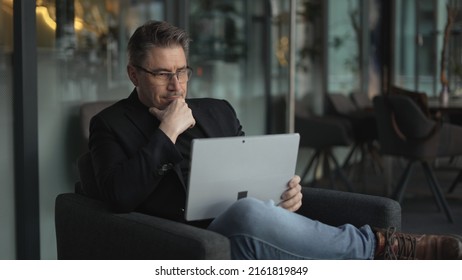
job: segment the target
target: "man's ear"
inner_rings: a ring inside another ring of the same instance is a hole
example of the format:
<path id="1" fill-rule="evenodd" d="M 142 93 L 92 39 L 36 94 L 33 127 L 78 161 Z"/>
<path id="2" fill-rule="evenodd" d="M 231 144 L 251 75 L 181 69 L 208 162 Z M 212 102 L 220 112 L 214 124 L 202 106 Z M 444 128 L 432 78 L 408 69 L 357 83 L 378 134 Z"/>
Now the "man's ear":
<path id="1" fill-rule="evenodd" d="M 131 65 L 127 65 L 127 73 L 129 77 L 129 78 L 136 88 L 138 85 L 138 81 L 137 72 L 135 67 Z"/>

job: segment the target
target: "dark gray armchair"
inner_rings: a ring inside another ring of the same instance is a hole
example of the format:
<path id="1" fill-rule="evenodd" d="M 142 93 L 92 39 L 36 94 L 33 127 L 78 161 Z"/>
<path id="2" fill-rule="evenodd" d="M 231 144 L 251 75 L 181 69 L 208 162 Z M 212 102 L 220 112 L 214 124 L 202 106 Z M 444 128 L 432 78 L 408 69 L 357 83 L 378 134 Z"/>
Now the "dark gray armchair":
<path id="1" fill-rule="evenodd" d="M 114 213 L 105 203 L 81 194 L 71 193 L 57 195 L 55 207 L 55 219 L 58 259 L 226 259 L 230 258 L 230 248 L 228 239 L 220 234 L 185 224 L 135 212 L 122 214 Z M 388 198 L 326 189 L 304 187 L 303 192 L 303 205 L 298 213 L 334 226 L 350 223 L 357 226 L 368 224 L 373 226 L 385 228 L 391 226 L 401 228 L 401 209 L 398 203 Z M 79 158 L 79 167 L 87 167 L 91 169 L 91 158 L 88 153 Z M 78 188 L 81 193 L 85 188 Z"/>
<path id="2" fill-rule="evenodd" d="M 434 196 L 438 207 L 443 210 L 450 222 L 453 222 L 453 217 L 447 202 L 432 168 L 431 163 L 438 158 L 457 156 L 462 154 L 462 145 L 460 145 L 462 138 L 462 127 L 439 121 L 429 118 L 411 97 L 403 95 L 376 96 L 373 101 L 378 127 L 378 133 L 381 153 L 392 156 L 405 158 L 408 162 L 403 173 L 400 178 L 392 196 L 392 198 L 401 203 L 407 184 L 410 173 L 415 164 L 420 163 L 424 171 L 427 178 L 428 185 Z"/>
<path id="3" fill-rule="evenodd" d="M 328 174 L 330 187 L 335 187 L 334 172 L 330 171 L 333 165 L 335 173 L 337 173 L 349 191 L 353 192 L 353 185 L 347 177 L 334 154 L 334 149 L 338 147 L 348 147 L 353 144 L 352 128 L 349 122 L 343 118 L 332 116 L 310 116 L 305 117 L 295 116 L 295 132 L 300 133 L 300 147 L 313 149 L 314 151 L 301 175 L 302 182 L 306 182 L 306 178 L 310 170 L 313 172 L 313 179 L 309 185 L 311 187 L 316 186 L 317 182 L 315 174 L 318 167 L 322 162 L 323 166 L 323 176 Z"/>

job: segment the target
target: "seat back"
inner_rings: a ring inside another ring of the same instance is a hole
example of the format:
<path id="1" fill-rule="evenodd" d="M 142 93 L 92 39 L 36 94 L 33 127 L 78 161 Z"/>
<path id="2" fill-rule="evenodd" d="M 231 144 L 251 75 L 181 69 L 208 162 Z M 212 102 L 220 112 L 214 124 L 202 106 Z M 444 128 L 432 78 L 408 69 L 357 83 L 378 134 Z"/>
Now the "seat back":
<path id="1" fill-rule="evenodd" d="M 413 91 L 398 87 L 394 86 L 393 85 L 390 89 L 390 95 L 401 95 L 409 97 L 421 110 L 423 112 L 425 116 L 429 117 L 431 116 L 430 111 L 428 105 L 428 97 L 425 93 Z"/>
<path id="2" fill-rule="evenodd" d="M 351 123 L 352 128 L 355 141 L 358 144 L 371 143 L 377 139 L 377 133 L 375 117 L 374 113 L 371 111 L 367 111 L 357 107 L 353 101 L 349 96 L 343 94 L 337 93 L 328 94 L 328 102 L 331 108 L 331 112 L 335 115 L 347 118 Z"/>
<path id="3" fill-rule="evenodd" d="M 301 117 L 295 116 L 295 132 L 300 133 L 300 147 L 304 147 L 316 149 L 322 149 L 331 148 L 335 146 L 350 146 L 354 142 L 352 128 L 350 122 L 344 118 L 333 116 L 321 116 Z"/>
<path id="4" fill-rule="evenodd" d="M 80 122 L 81 134 L 85 144 L 88 142 L 89 136 L 89 126 L 91 118 L 98 113 L 104 109 L 115 103 L 115 101 L 96 101 L 94 102 L 90 102 L 82 104 L 80 108 Z"/>
<path id="5" fill-rule="evenodd" d="M 376 115 L 377 126 L 381 152 L 385 154 L 415 158 L 419 159 L 424 158 L 432 158 L 436 156 L 438 148 L 436 143 L 438 135 L 438 128 L 437 123 L 427 118 L 422 111 L 411 98 L 401 95 L 392 95 L 384 96 L 377 96 L 373 99 L 374 111 Z"/>
<path id="6" fill-rule="evenodd" d="M 331 94 L 327 94 L 328 103 L 330 106 L 333 113 L 340 115 L 347 116 L 353 113 L 358 111 L 358 108 L 350 98 L 346 95 L 339 93 L 329 93 Z"/>
<path id="7" fill-rule="evenodd" d="M 372 102 L 368 95 L 366 93 L 358 91 L 356 91 L 351 93 L 351 98 L 358 109 L 363 109 L 363 110 L 372 108 Z"/>

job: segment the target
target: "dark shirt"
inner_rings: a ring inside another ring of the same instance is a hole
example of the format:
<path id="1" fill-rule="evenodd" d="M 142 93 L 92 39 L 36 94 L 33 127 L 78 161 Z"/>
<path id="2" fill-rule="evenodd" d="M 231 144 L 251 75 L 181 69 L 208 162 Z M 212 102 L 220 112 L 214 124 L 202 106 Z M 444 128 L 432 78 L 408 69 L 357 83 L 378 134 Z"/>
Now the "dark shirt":
<path id="1" fill-rule="evenodd" d="M 187 130 L 180 135 L 179 135 L 175 144 L 176 147 L 184 159 L 180 163 L 180 167 L 183 178 L 183 182 L 187 185 L 189 181 L 189 177 L 191 162 L 191 144 L 193 139 L 198 138 L 205 138 L 206 136 L 204 131 L 200 128 L 201 127 L 197 125 Z"/>

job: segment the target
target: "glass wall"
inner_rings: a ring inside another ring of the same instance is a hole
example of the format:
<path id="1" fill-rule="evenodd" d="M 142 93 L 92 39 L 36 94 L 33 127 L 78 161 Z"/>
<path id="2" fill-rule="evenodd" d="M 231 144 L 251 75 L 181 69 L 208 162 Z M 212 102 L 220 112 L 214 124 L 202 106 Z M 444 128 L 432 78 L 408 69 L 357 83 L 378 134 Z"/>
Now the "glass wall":
<path id="1" fill-rule="evenodd" d="M 149 19 L 164 19 L 164 15 L 170 14 L 164 1 L 91 0 L 58 1 L 37 1 L 38 67 L 38 102 L 40 199 L 41 251 L 43 260 L 56 258 L 54 227 L 54 200 L 57 194 L 72 191 L 77 178 L 76 159 L 82 153 L 81 137 L 79 127 L 79 109 L 82 103 L 97 100 L 117 100 L 127 96 L 133 88 L 125 74 L 126 59 L 125 48 L 128 38 L 137 26 Z M 284 132 L 285 116 L 284 103 L 288 85 L 287 53 L 288 23 L 288 1 L 225 1 L 191 1 L 180 3 L 173 13 L 178 14 L 187 7 L 186 24 L 192 36 L 190 63 L 194 70 L 189 92 L 190 97 L 210 97 L 228 99 L 235 108 L 247 134 L 263 134 L 269 132 Z M 172 23 L 178 24 L 173 18 Z"/>
<path id="2" fill-rule="evenodd" d="M 190 1 L 189 30 L 192 40 L 189 62 L 195 72 L 190 84 L 188 97 L 208 97 L 226 99 L 233 105 L 244 126 L 248 130 L 258 132 L 262 118 L 259 108 L 254 109 L 253 119 L 244 117 L 245 107 L 249 100 L 256 99 L 255 104 L 265 104 L 257 101 L 263 95 L 261 89 L 255 87 L 262 78 L 250 73 L 261 72 L 261 60 L 251 55 L 250 45 L 246 32 L 253 25 L 248 20 L 247 14 L 250 13 L 247 1 L 230 1 L 226 0 L 210 1 Z M 255 71 L 247 71 L 246 64 L 251 61 L 257 62 Z M 256 79 L 254 85 L 249 82 L 253 80 L 247 75 L 251 75 Z M 257 37 L 251 42 L 261 41 L 261 37 Z M 262 1 L 251 1 L 255 4 Z"/>
<path id="3" fill-rule="evenodd" d="M 284 99 L 288 91 L 287 61 L 288 47 L 288 23 L 287 18 L 289 1 L 270 1 L 266 0 L 250 1 L 241 0 L 237 1 L 225 0 L 206 1 L 198 0 L 191 0 L 189 14 L 189 30 L 193 40 L 190 55 L 190 63 L 195 70 L 194 77 L 190 82 L 189 97 L 210 97 L 227 99 L 235 108 L 247 134 L 262 134 L 270 132 L 281 132 L 285 131 Z"/>
<path id="4" fill-rule="evenodd" d="M 361 86 L 361 67 L 360 60 L 361 32 L 359 28 L 361 17 L 361 7 L 358 0 L 336 0 L 329 1 L 328 10 L 328 63 L 327 90 L 330 94 L 334 92 L 339 93 L 350 94 L 351 92 L 360 90 Z"/>
<path id="5" fill-rule="evenodd" d="M 424 12 L 424 10 L 428 10 L 427 6 L 431 6 L 433 1 L 412 1 L 396 1 L 396 9 L 399 14 L 396 14 L 396 36 L 395 75 L 394 84 L 406 88 L 414 90 L 422 90 L 432 84 L 433 75 L 432 70 L 427 68 L 430 65 L 435 65 L 435 60 L 429 65 L 428 60 L 433 57 L 433 49 L 431 48 L 434 41 L 428 37 L 432 36 L 434 19 L 434 14 L 430 8 L 430 12 Z M 431 53 L 429 57 L 429 50 Z"/>
<path id="6" fill-rule="evenodd" d="M 13 5 L 12 1 L 0 0 L 0 97 L 0 179 L 1 177 L 0 189 L 0 259 L 14 259 L 16 254 L 15 251 L 15 229 L 14 186 L 14 168 L 13 125 L 13 113 L 12 66 L 12 56 L 13 26 L 12 21 L 13 9 Z"/>
<path id="7" fill-rule="evenodd" d="M 323 108 L 325 87 L 324 79 L 326 66 L 325 68 L 324 64 L 327 53 L 325 52 L 326 39 L 324 23 L 326 22 L 325 15 L 325 10 L 327 6 L 327 1 L 317 0 L 304 0 L 302 1 L 297 1 L 296 15 L 297 13 L 296 26 L 296 36 L 295 40 L 296 56 L 296 85 L 295 89 L 296 97 L 296 114 L 300 116 L 324 114 Z"/>
<path id="8" fill-rule="evenodd" d="M 71 192 L 77 179 L 76 159 L 82 152 L 81 134 L 79 123 L 79 108 L 82 103 L 98 100 L 117 100 L 128 96 L 133 88 L 126 76 L 126 56 L 125 49 L 128 38 L 137 26 L 149 19 L 164 19 L 164 1 L 92 0 L 52 1 L 37 1 L 38 79 L 38 108 L 40 201 L 41 249 L 42 259 L 56 259 L 56 249 L 54 227 L 54 200 L 57 194 L 64 192 Z"/>
<path id="9" fill-rule="evenodd" d="M 454 97 L 462 97 L 462 15 L 461 11 L 462 7 L 462 0 L 449 0 L 450 13 L 455 13 L 455 16 L 451 24 L 451 35 L 448 41 L 447 49 L 448 53 L 447 72 L 447 77 L 449 81 L 449 86 L 450 94 Z M 437 26 L 444 26 L 447 22 L 447 15 L 448 13 L 440 3 L 437 18 Z M 440 36 L 442 39 L 443 35 Z M 442 45 L 442 41 L 440 45 Z"/>
<path id="10" fill-rule="evenodd" d="M 196 70 L 190 84 L 189 96 L 222 98 L 231 102 L 247 134 L 252 135 L 271 133 L 283 133 L 288 131 L 287 97 L 289 92 L 290 18 L 291 2 L 295 3 L 296 17 L 295 38 L 292 38 L 295 45 L 296 65 L 295 84 L 296 114 L 303 115 L 322 112 L 323 92 L 323 72 L 319 70 L 323 61 L 323 47 L 322 26 L 323 6 L 322 1 L 305 0 L 301 1 L 273 0 L 240 1 L 220 0 L 208 1 L 190 0 L 188 26 L 193 40 L 190 55 L 190 65 Z M 300 151 L 301 168 L 305 166 L 303 160 L 306 151 Z"/>
<path id="11" fill-rule="evenodd" d="M 442 88 L 441 83 L 441 65 L 444 29 L 447 22 L 448 16 L 446 5 L 449 4 L 452 10 L 457 9 L 460 5 L 460 1 L 451 0 L 447 1 L 421 0 L 419 1 L 413 0 L 396 0 L 394 13 L 395 13 L 394 33 L 395 43 L 394 69 L 393 84 L 413 90 L 424 92 L 430 97 L 437 96 L 439 92 Z M 449 42 L 446 52 L 448 57 L 445 68 L 446 72 L 446 77 L 449 79 L 451 92 L 455 93 L 460 62 L 457 59 L 461 57 L 457 53 L 460 48 L 454 47 L 460 40 L 459 32 L 460 24 L 457 20 L 453 24 L 448 38 Z"/>
<path id="12" fill-rule="evenodd" d="M 370 97 L 380 91 L 381 68 L 380 39 L 380 4 L 387 0 L 329 0 L 298 0 L 293 2 L 285 0 L 199 0 L 177 1 L 156 0 L 69 0 L 65 1 L 37 0 L 36 4 L 37 28 L 38 96 L 38 110 L 41 249 L 42 259 L 54 259 L 56 255 L 54 225 L 54 200 L 57 194 L 72 191 L 77 178 L 76 159 L 83 152 L 79 124 L 79 109 L 82 103 L 99 100 L 117 100 L 127 96 L 133 88 L 125 74 L 126 60 L 125 48 L 128 38 L 137 26 L 149 19 L 165 19 L 187 28 L 193 39 L 189 61 L 195 72 L 190 84 L 189 97 L 210 97 L 227 99 L 235 108 L 247 134 L 277 133 L 286 131 L 286 97 L 289 91 L 290 3 L 296 3 L 296 28 L 294 41 L 296 46 L 296 110 L 298 114 L 323 114 L 323 96 L 328 92 L 340 92 L 348 94 L 356 90 L 365 90 Z M 12 30 L 12 0 L 0 0 L 2 9 L 0 13 L 0 89 L 0 124 L 2 131 L 0 138 L 0 161 L 2 180 L 0 201 L 1 237 L 1 257 L 14 258 L 14 227 L 13 132 L 11 74 Z M 394 81 L 411 86 L 417 76 L 419 83 L 436 80 L 430 57 L 423 59 L 419 54 L 419 69 L 415 68 L 417 62 L 416 45 L 410 42 L 415 35 L 417 12 L 424 19 L 418 27 L 428 35 L 422 36 L 424 43 L 431 39 L 430 22 L 436 20 L 438 28 L 444 25 L 440 13 L 445 13 L 438 4 L 438 15 L 429 18 L 431 3 L 445 2 L 424 0 L 418 11 L 415 0 L 396 0 L 396 53 Z M 418 52 L 429 57 L 430 47 Z M 423 74 L 416 74 L 420 68 Z"/>
<path id="13" fill-rule="evenodd" d="M 367 1 L 353 0 L 344 1 L 338 0 L 331 0 L 328 5 L 327 28 L 328 39 L 327 40 L 327 93 L 341 93 L 347 95 L 356 92 L 365 95 L 370 100 L 376 95 L 381 94 L 383 90 L 383 83 L 382 79 L 384 68 L 385 51 L 388 46 L 388 41 L 383 39 L 388 37 L 384 32 L 384 25 L 389 22 L 384 19 L 385 5 L 390 5 L 388 1 L 380 0 L 371 0 Z"/>

